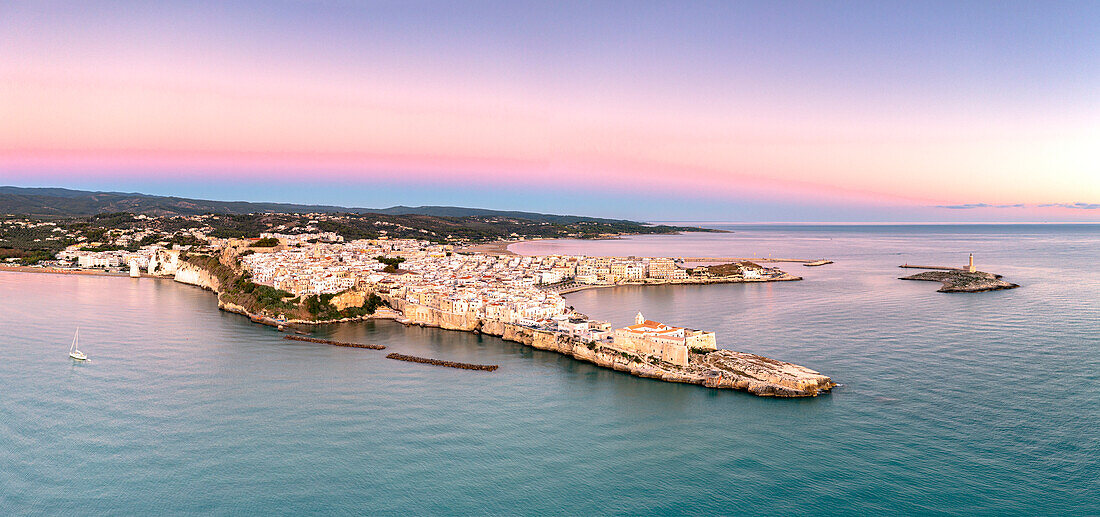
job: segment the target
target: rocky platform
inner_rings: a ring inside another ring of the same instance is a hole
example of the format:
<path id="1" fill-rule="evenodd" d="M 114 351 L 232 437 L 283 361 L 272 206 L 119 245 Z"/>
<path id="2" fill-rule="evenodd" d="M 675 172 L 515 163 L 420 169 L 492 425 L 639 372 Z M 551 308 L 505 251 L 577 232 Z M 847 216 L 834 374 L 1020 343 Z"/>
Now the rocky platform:
<path id="1" fill-rule="evenodd" d="M 541 350 L 552 351 L 603 367 L 641 377 L 673 382 L 695 384 L 711 388 L 742 390 L 758 396 L 783 397 L 811 397 L 828 391 L 838 385 L 828 377 L 808 368 L 748 353 L 723 350 L 706 353 L 692 353 L 686 366 L 675 365 L 637 356 L 600 343 L 585 343 L 567 335 L 494 320 L 481 320 L 471 313 L 463 315 L 448 313 L 436 309 L 382 296 L 404 313 L 405 317 L 397 320 L 404 324 L 480 333 L 494 336 Z"/>
<path id="2" fill-rule="evenodd" d="M 954 292 L 969 293 L 1018 288 L 1019 285 L 1002 280 L 1001 275 L 978 271 L 972 272 L 961 270 L 949 270 L 945 271 L 928 271 L 905 277 L 901 277 L 902 280 L 939 281 L 944 285 L 936 292 L 956 293 Z"/>
<path id="3" fill-rule="evenodd" d="M 649 360 L 617 350 L 609 346 L 594 343 L 582 344 L 567 336 L 499 322 L 485 322 L 481 329 L 483 333 L 499 336 L 503 339 L 517 342 L 539 349 L 558 352 L 580 360 L 640 377 L 683 383 L 695 384 L 711 388 L 742 390 L 758 396 L 785 397 L 811 397 L 828 391 L 838 385 L 828 377 L 808 368 L 752 354 L 727 350 L 720 350 L 703 354 L 691 353 L 687 367 Z"/>

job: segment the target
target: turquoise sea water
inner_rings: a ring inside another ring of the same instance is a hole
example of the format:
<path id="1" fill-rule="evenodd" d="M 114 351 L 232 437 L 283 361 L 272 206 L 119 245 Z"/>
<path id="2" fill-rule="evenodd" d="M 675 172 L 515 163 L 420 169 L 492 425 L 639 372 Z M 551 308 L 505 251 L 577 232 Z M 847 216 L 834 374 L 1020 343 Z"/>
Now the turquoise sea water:
<path id="1" fill-rule="evenodd" d="M 831 258 L 838 263 L 820 268 L 785 265 L 806 280 L 792 283 L 606 289 L 571 294 L 566 299 L 580 311 L 623 325 L 640 309 L 651 319 L 718 331 L 720 346 L 796 362 L 830 375 L 844 386 L 816 399 L 779 400 L 637 378 L 489 337 L 373 322 L 326 327 L 319 335 L 388 345 L 395 351 L 461 361 L 500 364 L 496 373 L 455 370 L 383 359 L 385 353 L 284 341 L 280 333 L 217 310 L 212 294 L 166 280 L 0 273 L 0 514 L 559 514 L 931 514 L 1098 515 L 1100 507 L 1100 226 L 970 226 L 730 226 L 736 233 L 521 243 L 512 249 L 528 253 L 578 252 L 623 255 L 763 255 Z M 969 295 L 935 293 L 939 284 L 896 280 L 902 262 L 960 264 L 973 251 L 980 269 L 1003 274 L 1021 289 Z M 77 324 L 90 362 L 76 365 L 65 354 Z"/>

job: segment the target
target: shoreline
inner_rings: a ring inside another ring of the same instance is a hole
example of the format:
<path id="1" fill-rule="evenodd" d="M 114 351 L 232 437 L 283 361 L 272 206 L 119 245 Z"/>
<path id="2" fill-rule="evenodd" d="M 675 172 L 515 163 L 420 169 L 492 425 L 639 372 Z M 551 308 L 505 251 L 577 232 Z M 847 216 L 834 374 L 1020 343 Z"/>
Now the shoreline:
<path id="1" fill-rule="evenodd" d="M 524 241 L 514 240 L 499 240 L 487 243 L 477 244 L 472 246 L 453 250 L 457 253 L 479 253 L 487 255 L 503 256 L 519 256 L 507 248 L 512 244 Z"/>
<path id="2" fill-rule="evenodd" d="M 720 277 L 680 280 L 673 280 L 649 282 L 631 282 L 615 284 L 601 284 L 581 285 L 554 291 L 560 295 L 567 294 L 589 290 L 618 287 L 644 287 L 663 286 L 728 284 L 745 283 L 762 283 L 796 281 L 804 279 L 787 273 L 780 277 L 755 279 L 733 278 Z"/>
<path id="3" fill-rule="evenodd" d="M 30 273 L 68 275 L 97 276 L 124 278 L 142 278 L 165 279 L 171 280 L 171 277 L 141 273 L 140 277 L 132 277 L 127 273 L 114 273 L 106 271 L 90 269 L 67 269 L 48 267 L 22 266 L 16 266 L 0 265 L 0 272 Z"/>

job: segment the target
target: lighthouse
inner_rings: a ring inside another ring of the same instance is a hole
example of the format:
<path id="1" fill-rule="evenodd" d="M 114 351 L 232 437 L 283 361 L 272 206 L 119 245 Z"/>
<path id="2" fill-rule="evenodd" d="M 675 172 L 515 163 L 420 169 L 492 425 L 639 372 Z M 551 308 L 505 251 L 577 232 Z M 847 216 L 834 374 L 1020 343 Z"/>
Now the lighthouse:
<path id="1" fill-rule="evenodd" d="M 974 265 L 974 260 L 972 252 L 969 256 L 969 258 L 968 265 L 966 270 L 971 273 L 977 272 L 976 271 L 976 269 Z"/>

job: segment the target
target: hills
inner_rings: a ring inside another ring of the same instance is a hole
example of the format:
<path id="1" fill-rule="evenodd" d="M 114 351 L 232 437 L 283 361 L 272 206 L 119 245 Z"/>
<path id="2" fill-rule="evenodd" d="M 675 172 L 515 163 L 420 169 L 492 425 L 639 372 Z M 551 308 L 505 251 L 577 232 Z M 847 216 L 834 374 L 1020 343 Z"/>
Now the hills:
<path id="1" fill-rule="evenodd" d="M 0 214 L 46 217 L 73 217 L 122 212 L 155 216 L 219 214 L 239 215 L 269 213 L 330 213 L 408 215 L 421 215 L 441 217 L 496 217 L 562 224 L 571 224 L 580 222 L 629 223 L 634 221 L 567 215 L 558 215 L 519 211 L 509 211 L 447 206 L 397 206 L 386 208 L 364 208 L 284 203 L 206 200 L 135 193 L 90 191 L 56 188 L 0 186 Z"/>

